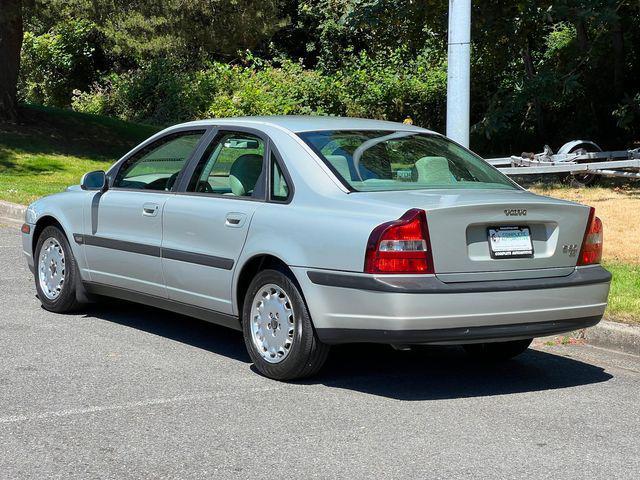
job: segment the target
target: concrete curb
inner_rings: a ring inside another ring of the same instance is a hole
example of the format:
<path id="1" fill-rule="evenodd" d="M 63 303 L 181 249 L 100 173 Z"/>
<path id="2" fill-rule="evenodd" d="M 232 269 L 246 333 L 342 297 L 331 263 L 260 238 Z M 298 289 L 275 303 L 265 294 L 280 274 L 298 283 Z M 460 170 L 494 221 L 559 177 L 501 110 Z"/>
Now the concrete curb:
<path id="1" fill-rule="evenodd" d="M 27 207 L 22 205 L 12 203 L 0 200 L 0 221 L 6 221 L 12 223 L 16 223 L 20 224 L 24 222 L 25 214 Z"/>
<path id="2" fill-rule="evenodd" d="M 607 320 L 603 320 L 599 324 L 584 331 L 584 338 L 589 344 L 622 352 L 635 355 L 640 356 L 640 326 L 624 324 L 617 322 Z"/>
<path id="3" fill-rule="evenodd" d="M 640 325 L 633 325 L 625 324 L 609 320 L 604 320 L 592 327 L 578 330 L 564 334 L 537 339 L 542 343 L 548 342 L 561 343 L 568 339 L 573 339 L 579 342 L 584 342 L 591 345 L 633 355 L 640 356 Z"/>

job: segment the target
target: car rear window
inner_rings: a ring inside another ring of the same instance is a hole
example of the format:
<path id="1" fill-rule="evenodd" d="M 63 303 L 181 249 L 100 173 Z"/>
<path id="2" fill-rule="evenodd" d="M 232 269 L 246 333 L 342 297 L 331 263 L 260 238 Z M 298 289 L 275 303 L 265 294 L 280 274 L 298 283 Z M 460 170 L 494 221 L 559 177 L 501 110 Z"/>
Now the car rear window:
<path id="1" fill-rule="evenodd" d="M 475 154 L 453 142 L 437 134 L 427 134 L 408 131 L 358 131 L 335 130 L 306 132 L 298 134 L 342 180 L 353 191 L 383 191 L 429 189 L 517 189 L 516 185 L 504 175 Z"/>

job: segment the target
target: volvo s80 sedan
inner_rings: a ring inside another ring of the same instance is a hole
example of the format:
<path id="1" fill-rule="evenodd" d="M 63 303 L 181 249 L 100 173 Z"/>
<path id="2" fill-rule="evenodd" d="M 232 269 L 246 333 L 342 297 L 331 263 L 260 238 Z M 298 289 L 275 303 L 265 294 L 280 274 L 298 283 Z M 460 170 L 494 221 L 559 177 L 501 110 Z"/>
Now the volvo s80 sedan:
<path id="1" fill-rule="evenodd" d="M 536 195 L 523 189 L 473 153 L 436 132 L 410 125 L 352 118 L 286 116 L 238 118 L 190 122 L 163 130 L 132 150 L 108 170 L 87 173 L 79 185 L 29 205 L 22 230 L 23 247 L 43 307 L 53 312 L 66 313 L 93 299 L 107 296 L 155 306 L 241 330 L 249 355 L 260 373 L 283 381 L 312 375 L 320 369 L 332 344 L 370 342 L 404 346 L 423 344 L 460 344 L 473 356 L 492 360 L 507 359 L 525 351 L 533 338 L 596 325 L 605 310 L 611 275 L 599 265 L 603 242 L 602 223 L 590 207 Z"/>

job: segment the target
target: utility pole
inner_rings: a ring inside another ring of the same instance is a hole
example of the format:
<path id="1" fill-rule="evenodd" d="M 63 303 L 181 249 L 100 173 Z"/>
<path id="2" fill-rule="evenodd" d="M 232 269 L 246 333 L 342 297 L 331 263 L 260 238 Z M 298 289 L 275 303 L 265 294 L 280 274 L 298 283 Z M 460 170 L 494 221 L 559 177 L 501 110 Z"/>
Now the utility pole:
<path id="1" fill-rule="evenodd" d="M 471 0 L 449 0 L 448 45 L 447 107 L 446 135 L 450 138 L 464 146 L 469 147 L 470 111 L 470 56 L 471 14 Z"/>

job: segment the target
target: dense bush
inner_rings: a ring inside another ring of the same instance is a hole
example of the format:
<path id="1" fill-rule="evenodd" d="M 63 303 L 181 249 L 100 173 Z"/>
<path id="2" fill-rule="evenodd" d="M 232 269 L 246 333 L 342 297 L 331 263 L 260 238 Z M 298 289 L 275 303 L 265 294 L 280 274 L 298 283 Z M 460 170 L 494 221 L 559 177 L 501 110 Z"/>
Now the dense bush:
<path id="1" fill-rule="evenodd" d="M 444 64 L 429 65 L 425 56 L 404 64 L 400 55 L 390 55 L 383 60 L 374 60 L 362 54 L 353 58 L 350 66 L 334 73 L 305 69 L 298 63 L 284 60 L 277 66 L 271 63 L 254 61 L 242 66 L 215 62 L 201 71 L 189 72 L 183 66 L 162 60 L 153 62 L 138 70 L 119 75 L 111 75 L 94 85 L 90 92 L 78 92 L 73 101 L 73 108 L 79 111 L 117 116 L 123 119 L 164 124 L 204 117 L 225 117 L 247 115 L 297 114 L 324 114 L 358 116 L 402 121 L 409 116 L 422 125 L 439 127 L 443 116 L 446 88 L 446 74 Z"/>
<path id="2" fill-rule="evenodd" d="M 70 20 L 59 24 L 52 30 L 41 35 L 25 32 L 22 50 L 22 61 L 20 83 L 20 91 L 23 98 L 28 102 L 56 106 L 68 106 L 71 100 L 73 90 L 77 89 L 86 90 L 99 77 L 103 64 L 103 55 L 100 47 L 101 37 L 94 24 L 85 20 L 74 21 Z"/>

